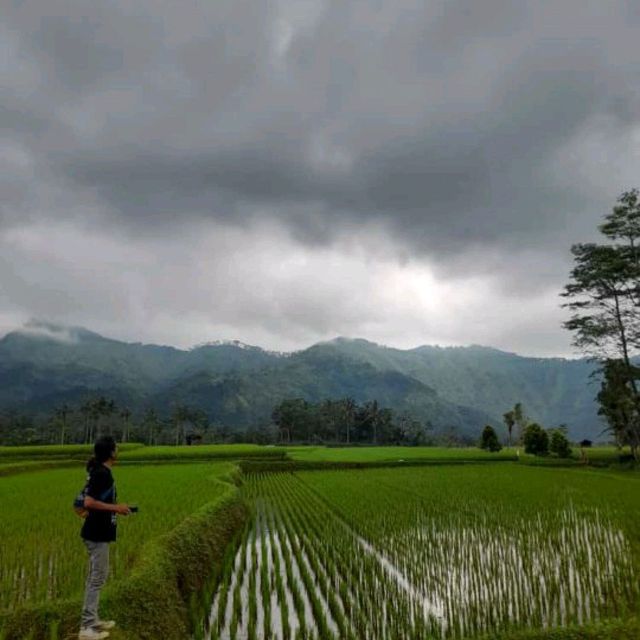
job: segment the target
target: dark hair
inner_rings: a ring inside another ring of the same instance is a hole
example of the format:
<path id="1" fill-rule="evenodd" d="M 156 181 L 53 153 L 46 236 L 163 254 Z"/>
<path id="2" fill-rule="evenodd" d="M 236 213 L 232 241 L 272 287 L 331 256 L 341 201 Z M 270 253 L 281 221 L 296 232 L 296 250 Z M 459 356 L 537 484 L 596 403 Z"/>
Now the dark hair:
<path id="1" fill-rule="evenodd" d="M 96 441 L 94 445 L 94 455 L 87 463 L 86 467 L 87 471 L 91 471 L 94 468 L 110 459 L 113 455 L 116 449 L 116 443 L 113 437 L 109 436 L 103 436 Z"/>

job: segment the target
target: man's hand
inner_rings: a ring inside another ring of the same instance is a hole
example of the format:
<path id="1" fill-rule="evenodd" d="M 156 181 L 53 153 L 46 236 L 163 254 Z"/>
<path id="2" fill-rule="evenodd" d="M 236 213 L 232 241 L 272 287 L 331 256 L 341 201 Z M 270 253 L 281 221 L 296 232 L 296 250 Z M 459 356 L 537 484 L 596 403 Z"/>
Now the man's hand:
<path id="1" fill-rule="evenodd" d="M 91 510 L 112 512 L 121 515 L 126 516 L 132 513 L 129 506 L 126 504 L 114 504 L 101 502 L 89 496 L 85 496 L 84 503 L 84 508 Z"/>
<path id="2" fill-rule="evenodd" d="M 126 516 L 130 514 L 132 512 L 127 504 L 117 504 L 115 505 L 114 506 L 114 512 L 120 515 Z"/>

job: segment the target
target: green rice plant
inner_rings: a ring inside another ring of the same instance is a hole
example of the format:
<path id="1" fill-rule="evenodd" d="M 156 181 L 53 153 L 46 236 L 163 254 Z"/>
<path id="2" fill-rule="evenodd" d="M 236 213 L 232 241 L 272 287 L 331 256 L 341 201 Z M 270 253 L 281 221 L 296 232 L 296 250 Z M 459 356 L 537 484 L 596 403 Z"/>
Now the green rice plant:
<path id="1" fill-rule="evenodd" d="M 292 460 L 315 462 L 323 461 L 328 462 L 396 462 L 420 460 L 430 461 L 435 460 L 492 461 L 517 459 L 516 448 L 503 448 L 500 452 L 494 453 L 486 452 L 475 447 L 419 447 L 397 446 L 354 446 L 352 447 L 287 447 L 287 454 Z"/>
<path id="2" fill-rule="evenodd" d="M 14 446 L 0 446 L 0 462 L 20 459 L 21 460 L 34 460 L 75 458 L 88 459 L 93 453 L 93 444 L 87 444 L 77 445 L 69 444 L 64 445 L 36 445 Z M 118 448 L 121 453 L 129 452 L 144 447 L 139 443 L 120 443 Z"/>
<path id="3" fill-rule="evenodd" d="M 465 638 L 498 633 L 515 633 L 524 628 L 549 629 L 635 615 L 639 604 L 638 569 L 640 506 L 637 493 L 620 491 L 622 479 L 615 474 L 529 467 L 509 463 L 497 465 L 287 473 L 249 474 L 242 490 L 255 509 L 249 545 L 252 568 L 256 576 L 243 594 L 261 623 L 251 627 L 250 637 L 317 638 Z M 282 631 L 274 632 L 273 621 L 278 620 Z"/>
<path id="4" fill-rule="evenodd" d="M 194 445 L 137 447 L 133 449 L 127 449 L 119 454 L 119 459 L 124 462 L 135 461 L 188 460 L 213 459 L 232 459 L 255 458 L 281 459 L 285 457 L 287 451 L 280 447 L 249 444 L 215 444 L 211 445 Z"/>
<path id="5" fill-rule="evenodd" d="M 597 615 L 618 615 L 637 606 L 637 565 L 633 564 L 632 537 L 624 533 L 625 523 L 638 517 L 637 505 L 606 513 L 593 509 L 594 494 L 585 495 L 584 505 L 566 504 L 548 472 L 511 467 L 508 474 L 504 469 L 493 468 L 490 474 L 471 468 L 448 473 L 431 469 L 404 471 L 333 472 L 326 474 L 300 474 L 307 480 L 313 478 L 313 488 L 330 502 L 342 503 L 340 513 L 380 547 L 415 587 L 428 587 L 430 594 L 441 593 L 445 634 L 455 637 L 503 626 L 566 624 L 571 621 L 585 622 Z M 575 486 L 582 486 L 582 480 L 569 472 L 552 471 L 565 481 L 572 477 L 571 500 L 576 501 Z M 536 488 L 544 490 L 544 505 L 531 505 L 531 495 Z M 529 572 L 548 576 L 545 582 L 528 578 Z M 483 490 L 483 484 L 488 486 L 482 496 L 487 502 L 478 504 L 478 489 Z M 421 492 L 420 482 L 426 476 L 429 481 L 428 491 Z M 593 476 L 593 489 L 602 494 L 599 480 Z M 451 591 L 450 584 L 462 584 L 459 595 Z M 496 582 L 486 582 L 486 574 L 496 576 Z M 555 580 L 566 588 L 553 590 Z M 501 486 L 495 475 L 505 475 Z M 373 495 L 378 508 L 370 509 Z M 410 503 L 421 504 L 418 511 Z M 450 606 L 452 600 L 457 600 L 457 607 Z M 554 612 L 553 602 L 560 602 Z M 335 481 L 331 491 L 326 488 Z"/>
<path id="6" fill-rule="evenodd" d="M 84 483 L 86 472 L 82 469 L 65 469 L 39 470 L 32 473 L 0 478 L 0 503 L 3 511 L 2 540 L 0 547 L 0 611 L 33 603 L 77 596 L 82 593 L 86 572 L 86 553 L 79 535 L 82 522 L 72 511 L 71 502 Z M 118 519 L 118 540 L 111 548 L 111 574 L 116 580 L 129 574 L 144 543 L 172 529 L 188 515 L 224 493 L 229 485 L 219 481 L 232 472 L 233 466 L 228 463 L 183 466 L 141 467 L 114 468 L 119 501 L 138 503 L 141 513 Z"/>

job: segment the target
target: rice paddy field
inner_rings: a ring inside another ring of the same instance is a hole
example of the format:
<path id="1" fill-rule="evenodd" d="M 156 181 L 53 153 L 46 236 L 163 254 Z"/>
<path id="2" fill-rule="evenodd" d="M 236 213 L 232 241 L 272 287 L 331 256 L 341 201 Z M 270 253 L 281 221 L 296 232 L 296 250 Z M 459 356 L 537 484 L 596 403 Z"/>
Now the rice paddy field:
<path id="1" fill-rule="evenodd" d="M 119 454 L 119 461 L 124 462 L 147 462 L 171 460 L 227 459 L 264 458 L 272 459 L 285 457 L 286 453 L 285 448 L 265 445 L 265 446 L 250 444 L 216 444 L 212 445 L 176 446 L 145 446 L 128 449 Z"/>
<path id="2" fill-rule="evenodd" d="M 251 445 L 210 445 L 199 447 L 149 447 L 131 445 L 122 449 L 121 462 L 114 470 L 119 501 L 140 505 L 140 513 L 119 519 L 118 540 L 111 548 L 111 582 L 128 578 L 146 546 L 230 492 L 241 497 L 251 513 L 230 534 L 231 544 L 221 546 L 216 581 L 204 597 L 204 619 L 193 625 L 193 640 L 327 640 L 509 637 L 523 629 L 543 630 L 608 621 L 638 620 L 640 609 L 640 473 L 618 469 L 532 467 L 508 449 L 493 455 L 473 449 L 374 447 L 347 448 L 301 447 L 280 448 Z M 71 501 L 84 482 L 85 472 L 76 457 L 84 458 L 87 451 L 54 447 L 51 455 L 42 447 L 30 458 L 0 448 L 0 639 L 3 614 L 35 604 L 81 597 L 86 571 L 86 554 L 79 535 L 81 521 L 71 510 Z M 237 461 L 248 458 L 332 463 L 324 470 L 278 470 L 240 473 Z M 360 469 L 334 469 L 339 462 L 388 462 L 396 466 Z M 421 466 L 397 467 L 399 460 L 425 463 Z M 33 638 L 60 638 L 47 629 Z M 228 483 L 231 477 L 240 482 L 240 490 Z M 600 460 L 617 454 L 602 451 Z"/>
<path id="3" fill-rule="evenodd" d="M 540 458 L 524 453 L 523 447 L 504 447 L 500 452 L 492 453 L 483 451 L 476 447 L 402 447 L 398 446 L 362 447 L 340 447 L 306 446 L 304 447 L 286 447 L 287 455 L 294 460 L 305 462 L 343 462 L 356 463 L 414 461 L 473 461 L 481 462 L 516 460 L 530 464 L 545 464 L 578 462 L 581 458 L 581 452 L 578 447 L 574 447 L 570 458 L 566 461 L 550 458 Z M 590 462 L 615 463 L 621 456 L 629 455 L 628 449 L 621 451 L 612 446 L 597 446 L 583 450 Z"/>
<path id="4" fill-rule="evenodd" d="M 85 472 L 81 467 L 36 471 L 0 478 L 0 498 L 2 525 L 0 551 L 0 611 L 31 603 L 73 597 L 82 591 L 86 572 L 86 553 L 79 534 L 82 521 L 72 510 L 71 503 L 84 484 Z M 119 501 L 139 505 L 140 513 L 118 518 L 118 540 L 111 548 L 111 571 L 114 578 L 126 575 L 134 564 L 142 546 L 149 540 L 170 530 L 189 514 L 222 494 L 229 486 L 219 480 L 233 471 L 233 464 L 220 462 L 212 464 L 145 466 L 130 466 L 114 469 Z"/>
<path id="5" fill-rule="evenodd" d="M 503 448 L 500 452 L 494 453 L 486 452 L 476 447 L 412 447 L 392 446 L 370 447 L 308 447 L 287 447 L 287 455 L 294 460 L 301 461 L 324 462 L 355 462 L 359 463 L 374 462 L 425 461 L 459 460 L 464 461 L 485 461 L 516 460 L 518 455 L 516 448 Z"/>
<path id="6" fill-rule="evenodd" d="M 251 444 L 221 444 L 186 446 L 148 446 L 138 443 L 119 443 L 118 448 L 120 461 L 140 461 L 206 459 L 217 459 L 221 458 L 236 459 L 246 457 L 266 457 L 283 456 L 285 452 L 284 448 Z M 18 460 L 68 459 L 73 458 L 85 461 L 92 453 L 92 445 L 34 445 L 32 446 L 0 446 L 0 465 Z"/>
<path id="7" fill-rule="evenodd" d="M 252 524 L 244 530 L 237 552 L 228 555 L 223 577 L 211 610 L 207 639 L 267 638 L 472 638 L 491 633 L 565 626 L 633 615 L 638 611 L 640 564 L 640 481 L 620 475 L 578 470 L 542 469 L 510 464 L 494 465 L 329 471 L 255 475 L 246 480 L 245 493 L 255 509 Z"/>

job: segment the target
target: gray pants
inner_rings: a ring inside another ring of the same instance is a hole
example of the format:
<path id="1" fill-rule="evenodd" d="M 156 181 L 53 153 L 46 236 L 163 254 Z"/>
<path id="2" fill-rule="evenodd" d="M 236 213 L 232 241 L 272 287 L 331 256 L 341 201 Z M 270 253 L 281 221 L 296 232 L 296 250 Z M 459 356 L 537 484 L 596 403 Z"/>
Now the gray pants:
<path id="1" fill-rule="evenodd" d="M 98 612 L 98 607 L 100 591 L 107 578 L 109 569 L 109 542 L 95 542 L 84 540 L 89 556 L 89 569 L 85 586 L 85 592 L 81 623 L 82 627 L 92 627 L 96 625 L 99 619 Z"/>

